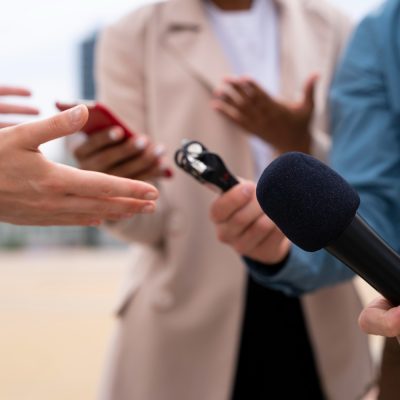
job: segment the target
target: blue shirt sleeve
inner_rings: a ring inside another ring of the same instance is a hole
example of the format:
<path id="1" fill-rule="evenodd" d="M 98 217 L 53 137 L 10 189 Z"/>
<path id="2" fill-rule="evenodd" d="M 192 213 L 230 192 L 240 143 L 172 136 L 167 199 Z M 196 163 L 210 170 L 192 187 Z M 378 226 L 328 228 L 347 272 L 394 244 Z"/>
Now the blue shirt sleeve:
<path id="1" fill-rule="evenodd" d="M 384 49 L 389 39 L 381 36 L 384 22 L 378 12 L 363 21 L 356 31 L 346 52 L 334 80 L 331 92 L 331 126 L 333 138 L 333 146 L 331 152 L 331 166 L 347 180 L 358 192 L 361 198 L 360 215 L 390 244 L 398 250 L 400 239 L 400 115 L 392 105 L 387 88 L 391 83 L 387 76 L 385 69 Z M 323 250 L 315 253 L 306 253 L 294 245 L 286 265 L 277 273 L 268 273 L 268 266 L 248 262 L 249 270 L 255 280 L 268 287 L 282 291 L 289 295 L 299 295 L 352 278 L 353 272 Z M 400 65 L 390 66 L 400 72 Z"/>

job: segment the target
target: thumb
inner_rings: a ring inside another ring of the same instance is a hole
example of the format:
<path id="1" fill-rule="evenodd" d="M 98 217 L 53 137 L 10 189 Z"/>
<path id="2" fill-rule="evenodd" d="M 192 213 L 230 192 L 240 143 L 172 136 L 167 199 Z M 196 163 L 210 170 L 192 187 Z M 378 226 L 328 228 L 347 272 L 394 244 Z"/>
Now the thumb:
<path id="1" fill-rule="evenodd" d="M 19 136 L 24 146 L 36 149 L 42 144 L 55 139 L 77 132 L 86 124 L 88 117 L 88 111 L 87 107 L 83 105 L 77 106 L 47 119 L 42 120 L 30 123 L 23 124 L 18 127 L 21 131 L 21 135 Z"/>
<path id="2" fill-rule="evenodd" d="M 315 101 L 315 96 L 316 86 L 318 82 L 319 78 L 319 75 L 315 74 L 311 75 L 306 82 L 304 89 L 304 95 L 303 106 L 307 109 L 311 111 L 314 109 Z"/>

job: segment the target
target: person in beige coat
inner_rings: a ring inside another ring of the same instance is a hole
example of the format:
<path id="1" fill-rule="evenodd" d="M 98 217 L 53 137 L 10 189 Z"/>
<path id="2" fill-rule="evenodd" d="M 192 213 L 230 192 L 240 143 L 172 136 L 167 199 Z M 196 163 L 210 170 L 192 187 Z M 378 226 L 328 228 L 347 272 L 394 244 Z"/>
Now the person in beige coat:
<path id="1" fill-rule="evenodd" d="M 237 253 L 217 240 L 212 223 L 208 217 L 215 195 L 177 170 L 172 180 L 157 180 L 160 196 L 158 211 L 152 216 L 136 216 L 128 221 L 108 224 L 108 228 L 121 238 L 134 244 L 135 257 L 118 308 L 119 319 L 100 395 L 103 400 L 223 400 L 231 398 L 236 383 L 243 319 L 246 315 L 247 276 L 243 261 Z M 100 133 L 75 152 L 82 167 L 128 176 L 161 176 L 165 167 L 152 143 L 163 143 L 169 160 L 184 138 L 202 141 L 207 147 L 220 154 L 234 174 L 252 180 L 257 175 L 251 138 L 244 128 L 227 117 L 229 110 L 211 102 L 224 97 L 221 84 L 235 72 L 214 31 L 203 0 L 171 0 L 148 6 L 125 17 L 103 33 L 98 49 L 97 70 L 98 98 L 112 109 L 133 131 L 146 135 L 146 165 L 138 169 L 137 147 L 144 147 L 141 135 L 140 143 L 115 141 L 115 135 Z M 322 0 L 276 0 L 271 3 L 276 11 L 279 35 L 279 78 L 274 109 L 288 110 L 276 125 L 271 118 L 271 131 L 290 120 L 295 127 L 297 111 L 303 112 L 311 104 L 313 117 L 309 147 L 316 156 L 323 157 L 330 145 L 326 127 L 326 97 L 336 63 L 351 28 L 347 20 Z M 374 379 L 366 339 L 358 330 L 357 317 L 362 307 L 352 283 L 348 282 L 316 292 L 300 299 L 324 398 L 342 400 L 360 398 Z M 287 350 L 291 340 L 281 343 L 267 343 L 266 352 L 278 346 L 287 365 L 296 360 Z M 107 167 L 101 166 L 105 151 L 115 154 L 118 148 L 125 158 Z M 315 98 L 310 97 L 314 80 L 309 81 L 305 103 L 301 101 L 304 85 L 316 71 L 320 77 Z M 272 136 L 266 139 L 278 152 L 283 150 Z M 265 384 L 279 378 L 272 374 L 265 377 Z M 286 387 L 290 387 L 293 376 L 288 375 Z M 310 122 L 306 111 L 300 120 Z M 247 398 L 261 398 L 249 392 Z M 297 331 L 288 332 L 295 338 Z M 133 155 L 129 159 L 128 145 Z"/>

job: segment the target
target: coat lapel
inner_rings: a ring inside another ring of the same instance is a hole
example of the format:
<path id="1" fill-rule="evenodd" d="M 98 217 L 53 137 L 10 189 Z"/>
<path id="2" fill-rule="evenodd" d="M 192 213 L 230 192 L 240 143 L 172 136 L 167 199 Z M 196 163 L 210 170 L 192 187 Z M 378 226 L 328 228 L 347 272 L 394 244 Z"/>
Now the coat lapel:
<path id="1" fill-rule="evenodd" d="M 326 21 L 320 19 L 316 16 L 313 20 L 312 30 L 309 29 L 310 20 L 305 18 L 305 14 L 301 7 L 309 7 L 307 11 L 311 17 L 313 15 L 312 4 L 301 4 L 292 0 L 274 0 L 277 5 L 279 14 L 280 38 L 281 94 L 284 100 L 293 101 L 299 100 L 303 94 L 302 90 L 305 83 L 311 73 L 320 73 L 325 70 L 330 71 L 329 64 L 331 60 L 328 47 L 324 46 L 319 54 L 315 53 L 316 41 L 323 43 L 330 43 L 333 41 L 329 34 L 329 29 L 326 28 Z M 314 36 L 317 28 L 319 31 L 318 37 Z"/>
<path id="2" fill-rule="evenodd" d="M 165 8 L 164 17 L 166 47 L 188 67 L 196 77 L 204 83 L 208 88 L 213 89 L 220 84 L 224 76 L 231 74 L 231 68 L 215 35 L 207 19 L 204 7 L 201 0 L 171 0 L 167 7 Z"/>

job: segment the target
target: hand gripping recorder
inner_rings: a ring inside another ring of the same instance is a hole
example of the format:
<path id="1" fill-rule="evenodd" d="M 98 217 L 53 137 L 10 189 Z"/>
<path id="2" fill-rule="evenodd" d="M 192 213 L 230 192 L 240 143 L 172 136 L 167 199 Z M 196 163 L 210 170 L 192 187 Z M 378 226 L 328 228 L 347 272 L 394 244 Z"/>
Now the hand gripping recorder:
<path id="1" fill-rule="evenodd" d="M 176 165 L 203 184 L 210 184 L 215 187 L 219 188 L 222 192 L 226 192 L 240 182 L 230 173 L 219 155 L 209 152 L 207 148 L 199 142 L 195 141 L 184 141 L 181 148 L 176 151 L 175 156 Z"/>

